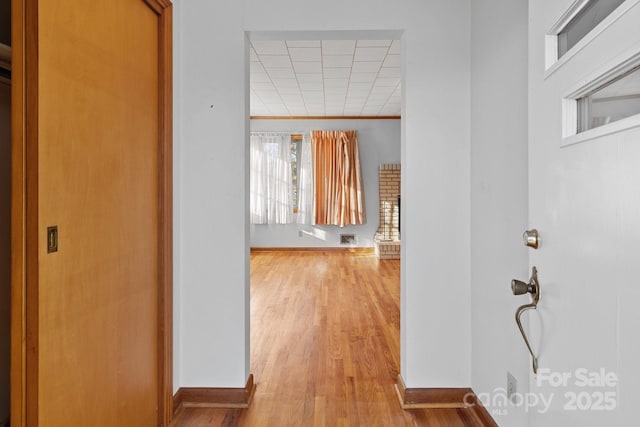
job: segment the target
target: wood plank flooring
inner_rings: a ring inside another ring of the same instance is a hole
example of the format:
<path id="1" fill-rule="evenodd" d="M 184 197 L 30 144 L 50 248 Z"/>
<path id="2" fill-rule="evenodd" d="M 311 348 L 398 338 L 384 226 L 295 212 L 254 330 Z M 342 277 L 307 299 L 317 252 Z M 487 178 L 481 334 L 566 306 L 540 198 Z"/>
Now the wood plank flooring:
<path id="1" fill-rule="evenodd" d="M 436 427 L 481 426 L 470 410 L 461 409 L 402 410 L 395 394 L 394 383 L 399 371 L 399 299 L 400 265 L 398 260 L 379 260 L 372 254 L 334 252 L 259 252 L 251 254 L 251 370 L 258 386 L 249 410 L 194 408 L 182 409 L 175 421 L 174 426 L 237 426 L 263 427 L 305 426 L 413 426 Z"/>

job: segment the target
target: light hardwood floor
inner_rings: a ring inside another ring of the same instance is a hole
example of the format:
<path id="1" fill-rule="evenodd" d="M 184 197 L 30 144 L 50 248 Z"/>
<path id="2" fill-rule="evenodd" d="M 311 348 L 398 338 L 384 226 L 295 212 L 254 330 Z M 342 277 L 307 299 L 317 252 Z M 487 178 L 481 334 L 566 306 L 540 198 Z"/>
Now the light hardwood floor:
<path id="1" fill-rule="evenodd" d="M 400 265 L 398 260 L 379 261 L 373 254 L 334 252 L 258 252 L 251 255 L 251 369 L 258 387 L 249 410 L 190 408 L 182 410 L 176 420 L 175 426 L 305 426 L 424 426 L 441 427 L 480 426 L 467 409 L 441 409 L 402 411 L 393 388 L 399 370 L 399 301 Z"/>

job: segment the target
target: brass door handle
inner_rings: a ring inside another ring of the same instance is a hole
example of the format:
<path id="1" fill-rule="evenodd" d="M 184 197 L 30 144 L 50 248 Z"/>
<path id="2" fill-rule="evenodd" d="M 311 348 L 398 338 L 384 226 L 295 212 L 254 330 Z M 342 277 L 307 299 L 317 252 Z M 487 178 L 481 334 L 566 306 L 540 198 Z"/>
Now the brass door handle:
<path id="1" fill-rule="evenodd" d="M 531 303 L 520 306 L 516 311 L 515 315 L 515 319 L 532 359 L 532 366 L 534 374 L 537 373 L 537 359 L 534 354 L 521 322 L 520 318 L 523 312 L 532 309 L 536 309 L 540 298 L 540 287 L 537 275 L 537 268 L 533 265 L 531 276 L 528 283 L 523 282 L 515 279 L 512 280 L 511 285 L 512 291 L 514 295 L 521 295 L 527 293 L 531 294 L 533 299 Z"/>

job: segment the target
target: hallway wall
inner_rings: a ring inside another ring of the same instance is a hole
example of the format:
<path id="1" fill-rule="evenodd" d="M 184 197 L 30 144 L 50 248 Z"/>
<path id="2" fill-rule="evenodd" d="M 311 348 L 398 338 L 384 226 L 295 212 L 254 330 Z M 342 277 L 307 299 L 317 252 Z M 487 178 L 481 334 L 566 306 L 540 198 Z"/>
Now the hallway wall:
<path id="1" fill-rule="evenodd" d="M 518 392 L 527 392 L 530 365 L 527 351 L 514 320 L 514 314 L 517 306 L 525 303 L 527 297 L 516 297 L 511 294 L 510 283 L 512 278 L 528 279 L 528 249 L 522 245 L 521 235 L 528 226 L 527 216 L 527 0 L 482 0 L 472 2 L 471 23 L 471 272 L 472 387 L 477 394 L 493 398 L 501 394 L 500 389 L 505 389 L 507 372 L 513 373 L 518 382 Z M 528 416 L 523 407 L 506 406 L 499 401 L 485 401 L 487 408 L 499 425 L 518 427 L 527 426 Z"/>
<path id="2" fill-rule="evenodd" d="M 303 3 L 293 0 L 214 2 L 203 0 L 177 0 L 174 5 L 180 18 L 176 24 L 175 58 L 180 74 L 180 90 L 175 100 L 181 122 L 178 140 L 180 155 L 180 240 L 176 248 L 179 252 L 179 323 L 180 350 L 176 386 L 243 387 L 249 373 L 249 247 L 247 154 L 249 123 L 247 30 L 254 35 L 285 31 L 289 37 L 305 31 L 359 31 L 340 36 L 391 38 L 402 35 L 403 100 L 401 132 L 403 255 L 402 259 L 401 332 L 401 372 L 408 387 L 466 387 L 470 385 L 470 309 L 469 286 L 470 179 L 469 114 L 470 56 L 469 1 L 430 0 L 374 1 L 364 0 Z"/>

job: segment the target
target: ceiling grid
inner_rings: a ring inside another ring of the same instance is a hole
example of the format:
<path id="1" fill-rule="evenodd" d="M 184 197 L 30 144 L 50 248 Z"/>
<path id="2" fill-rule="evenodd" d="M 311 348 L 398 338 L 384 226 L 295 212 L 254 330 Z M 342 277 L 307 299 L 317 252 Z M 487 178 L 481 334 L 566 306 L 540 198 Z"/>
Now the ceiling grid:
<path id="1" fill-rule="evenodd" d="M 400 42 L 396 40 L 282 40 L 278 41 L 252 41 L 250 51 L 250 76 L 251 102 L 250 110 L 252 116 L 399 116 L 401 111 L 400 66 Z"/>

